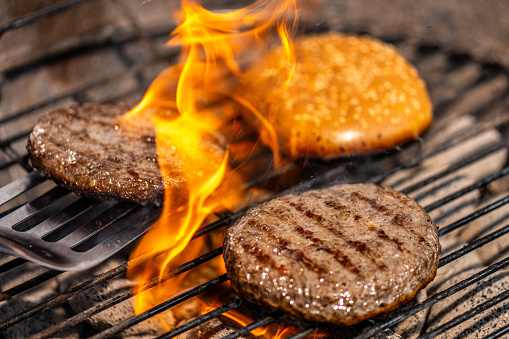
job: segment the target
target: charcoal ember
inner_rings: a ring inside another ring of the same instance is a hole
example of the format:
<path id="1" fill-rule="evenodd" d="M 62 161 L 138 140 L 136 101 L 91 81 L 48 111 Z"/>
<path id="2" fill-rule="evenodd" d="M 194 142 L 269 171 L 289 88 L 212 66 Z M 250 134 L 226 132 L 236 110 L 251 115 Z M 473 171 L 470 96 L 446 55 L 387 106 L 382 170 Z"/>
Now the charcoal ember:
<path id="1" fill-rule="evenodd" d="M 200 302 L 197 298 L 193 298 L 172 308 L 172 311 L 174 315 L 177 320 L 181 320 L 183 319 L 185 320 L 190 319 L 199 315 L 199 311 L 201 306 Z"/>
<path id="2" fill-rule="evenodd" d="M 39 288 L 30 290 L 22 295 L 15 298 L 8 299 L 0 304 L 0 321 L 10 318 L 15 314 L 21 313 L 48 299 L 57 295 L 56 282 L 52 279 L 38 286 Z M 37 333 L 64 320 L 68 317 L 64 308 L 60 306 L 55 307 L 36 314 L 28 320 L 21 322 L 2 331 L 2 338 L 24 338 Z M 47 270 L 35 264 L 25 264 L 8 271 L 0 276 L 0 285 L 3 291 L 5 291 Z M 73 329 L 62 334 L 57 338 L 79 338 L 77 329 Z"/>
<path id="3" fill-rule="evenodd" d="M 178 339 L 193 339 L 197 338 L 204 339 L 219 339 L 224 337 L 243 327 L 236 322 L 224 316 L 220 316 L 193 328 L 186 332 L 176 337 Z M 250 333 L 247 334 L 238 338 L 250 339 L 258 338 Z M 183 322 L 179 325 L 185 324 L 187 322 Z"/>
<path id="4" fill-rule="evenodd" d="M 27 262 L 5 272 L 5 273 L 0 274 L 0 291 L 4 292 L 22 283 L 48 271 L 48 269 L 39 265 Z M 45 284 L 44 291 L 41 291 L 28 297 L 30 302 L 41 302 L 45 297 L 49 297 L 54 294 L 57 288 L 57 282 L 53 279 L 49 279 Z M 0 252 L 0 262 L 6 262 L 12 260 L 13 256 L 5 255 Z"/>
<path id="5" fill-rule="evenodd" d="M 472 135 L 466 139 L 456 142 L 456 146 L 449 148 L 445 151 L 438 154 L 448 159 L 447 164 L 460 162 L 470 158 L 477 153 L 479 153 L 486 149 L 491 148 L 504 143 L 504 138 L 496 128 L 490 128 L 476 134 Z M 467 173 L 474 179 L 479 180 L 500 169 L 504 166 L 507 160 L 507 149 L 503 147 L 500 150 L 494 151 L 463 168 L 458 171 Z M 442 165 L 445 160 L 433 157 L 423 162 L 424 165 L 429 166 L 428 162 L 435 162 L 437 166 Z"/>
<path id="6" fill-rule="evenodd" d="M 416 200 L 424 207 L 428 206 L 458 191 L 475 183 L 476 182 L 468 177 L 454 173 L 446 176 L 410 193 L 409 196 Z M 468 215 L 475 211 L 480 198 L 480 194 L 478 190 L 474 190 L 450 202 L 443 204 L 429 212 L 430 216 L 439 227 L 443 227 Z"/>
<path id="7" fill-rule="evenodd" d="M 458 117 L 481 109 L 490 103 L 495 101 L 506 93 L 509 85 L 507 76 L 504 74 L 498 74 L 492 78 L 484 81 L 471 87 L 449 106 L 448 106 L 446 115 L 448 120 L 453 121 Z"/>
<path id="8" fill-rule="evenodd" d="M 485 302 L 499 294 L 509 289 L 509 270 L 505 269 L 447 298 L 443 301 L 432 306 L 430 310 L 428 331 L 432 330 L 445 323 Z M 436 338 L 483 338 L 501 328 L 507 325 L 507 320 L 509 316 L 509 301 L 505 300 L 493 307 L 483 312 L 468 319 L 444 333 L 439 334 Z M 440 287 L 439 292 L 464 279 L 470 277 L 476 270 L 468 270 L 460 273 L 448 280 Z"/>
<path id="9" fill-rule="evenodd" d="M 69 304 L 75 313 L 79 313 L 103 301 L 119 294 L 127 290 L 135 287 L 134 283 L 128 279 L 118 278 L 101 283 L 77 295 L 69 300 Z M 132 298 L 115 305 L 87 319 L 87 321 L 96 331 L 101 331 L 134 316 L 134 302 Z M 141 338 L 150 338 L 156 335 L 160 335 L 175 325 L 175 320 L 171 311 L 165 311 L 157 317 L 153 317 L 132 327 L 122 332 L 122 338 L 128 338 L 132 337 Z"/>
<path id="10" fill-rule="evenodd" d="M 55 325 L 65 320 L 69 316 L 62 307 L 55 307 L 36 314 L 29 319 L 2 330 L 1 337 L 7 339 L 11 339 L 26 338 L 39 332 L 53 325 Z M 37 302 L 29 301 L 22 297 L 18 298 L 8 299 L 0 305 L 0 322 L 10 318 L 15 314 L 18 314 L 31 308 L 38 304 Z M 80 326 L 58 334 L 52 338 L 70 338 L 68 339 L 81 338 L 79 337 L 81 327 Z"/>
<path id="11" fill-rule="evenodd" d="M 509 191 L 509 176 L 505 175 L 507 176 L 505 176 L 490 183 L 488 186 L 491 191 L 495 193 L 504 193 Z"/>
<path id="12" fill-rule="evenodd" d="M 375 334 L 375 339 L 402 339 L 402 337 L 398 334 L 389 329 L 386 329 L 384 330 L 376 335 Z"/>
<path id="13" fill-rule="evenodd" d="M 423 152 L 427 154 L 434 151 L 439 148 L 446 144 L 450 143 L 457 136 L 466 134 L 475 127 L 477 120 L 473 116 L 469 115 L 464 115 L 456 119 L 454 124 L 448 123 L 443 123 L 439 121 L 431 125 L 430 130 L 429 136 L 425 139 L 423 147 Z"/>
<path id="14" fill-rule="evenodd" d="M 451 166 L 471 157 L 477 153 L 488 147 L 492 147 L 503 140 L 501 135 L 496 129 L 492 128 L 473 136 L 463 141 L 455 143 L 455 145 L 437 153 L 424 159 L 420 162 L 418 166 L 400 171 L 389 178 L 385 180 L 384 184 L 395 187 L 399 190 L 403 190 L 412 185 L 432 177 L 438 174 Z M 481 179 L 497 171 L 503 167 L 507 160 L 507 149 L 501 149 L 470 163 L 470 164 L 455 171 L 456 175 L 466 176 L 476 181 Z M 451 133 L 448 137 L 442 136 L 436 141 L 431 140 L 430 144 L 433 148 L 428 148 L 428 140 L 423 143 L 423 153 L 427 154 L 443 143 L 454 138 L 456 134 L 454 129 L 449 129 L 445 128 L 435 132 L 440 133 Z M 462 126 L 466 127 L 466 123 L 470 124 L 472 128 L 475 126 L 475 120 L 471 119 L 470 122 L 466 121 L 462 121 Z"/>
<path id="15" fill-rule="evenodd" d="M 463 175 L 459 175 L 452 173 L 421 188 L 409 193 L 409 195 L 424 207 L 428 206 L 456 192 L 461 189 L 474 183 L 475 181 Z M 441 204 L 441 206 L 429 212 L 429 214 L 438 227 L 443 227 L 448 225 L 453 222 L 474 212 L 480 198 L 480 194 L 478 190 L 474 190 L 446 204 Z M 442 246 L 441 256 L 448 254 L 463 244 L 457 236 L 457 232 L 452 232 L 441 237 L 440 242 Z M 386 182 L 391 182 L 392 178 L 388 177 Z"/>
<path id="16" fill-rule="evenodd" d="M 34 306 L 51 298 L 58 294 L 56 279 L 51 279 L 38 286 L 39 288 L 35 289 L 31 289 L 19 296 L 8 299 L 0 304 L 0 321 L 2 321 L 27 310 Z M 67 315 L 63 307 L 57 306 L 48 310 L 38 313 L 26 321 L 23 321 L 2 331 L 2 338 L 24 338 L 36 333 L 50 326 L 58 323 L 66 319 Z M 7 271 L 0 275 L 0 288 L 3 293 L 10 289 L 47 271 L 49 269 L 28 262 Z M 65 338 L 77 338 L 78 331 L 70 331 L 65 333 Z M 5 261 L 13 259 L 12 257 L 0 254 Z"/>
<path id="17" fill-rule="evenodd" d="M 462 90 L 471 86 L 478 80 L 482 72 L 482 68 L 478 63 L 470 62 L 464 65 L 456 67 L 448 72 L 446 77 L 444 78 L 442 72 L 441 82 L 437 83 L 432 87 L 430 86 L 430 96 L 433 103 L 443 103 L 454 99 L 460 94 Z M 419 67 L 418 65 L 418 70 L 423 74 Z M 448 125 L 454 125 L 453 123 Z"/>
<path id="18" fill-rule="evenodd" d="M 423 328 L 425 324 L 429 309 L 427 308 L 419 312 L 406 319 L 393 327 L 393 331 L 397 334 L 402 338 L 409 339 L 413 339 L 419 337 Z M 427 299 L 427 294 L 426 289 L 421 290 L 412 303 L 421 303 Z"/>
<path id="19" fill-rule="evenodd" d="M 485 268 L 475 251 L 466 254 L 453 262 L 439 269 L 438 270 L 435 279 L 425 288 L 429 298 L 430 297 L 439 291 L 443 290 L 445 285 L 451 283 L 454 279 L 457 283 L 457 276 L 468 277 L 468 274 L 474 274 Z M 465 244 L 458 240 L 450 238 L 451 239 L 445 241 L 442 245 L 451 249 L 457 250 L 464 246 Z"/>
<path id="20" fill-rule="evenodd" d="M 466 226 L 465 226 L 460 235 L 461 239 L 466 242 L 471 242 L 488 234 L 496 231 L 508 225 L 509 223 L 509 205 L 505 204 L 499 208 L 473 221 Z M 475 251 L 484 265 L 490 265 L 508 256 L 509 254 L 509 234 L 504 234 L 482 247 Z M 507 196 L 507 193 L 495 196 L 491 199 L 478 207 L 480 209 L 493 203 Z"/>
<path id="21" fill-rule="evenodd" d="M 133 281 L 123 278 L 113 278 L 80 293 L 68 300 L 69 308 L 77 314 L 105 300 L 118 295 L 123 292 L 136 287 L 136 285 Z M 65 292 L 82 282 L 98 276 L 116 268 L 125 263 L 125 259 L 120 255 L 118 255 L 99 265 L 87 270 L 76 272 L 68 272 L 61 275 L 57 278 L 60 293 Z M 87 324 L 92 327 L 95 331 L 102 331 L 126 319 L 134 316 L 134 307 L 132 298 L 115 305 L 93 316 L 86 319 Z M 130 328 L 121 333 L 122 338 L 149 338 L 167 331 L 167 326 L 171 327 L 175 324 L 175 320 L 171 311 L 165 311 L 158 317 L 153 317 L 148 320 Z"/>

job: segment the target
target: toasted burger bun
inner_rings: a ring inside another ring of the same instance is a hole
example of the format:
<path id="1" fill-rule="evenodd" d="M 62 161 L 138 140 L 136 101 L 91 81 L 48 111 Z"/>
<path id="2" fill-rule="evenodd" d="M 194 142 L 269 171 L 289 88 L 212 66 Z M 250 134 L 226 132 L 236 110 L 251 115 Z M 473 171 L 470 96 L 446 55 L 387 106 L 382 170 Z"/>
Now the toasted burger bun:
<path id="1" fill-rule="evenodd" d="M 320 35 L 300 37 L 295 43 L 296 62 L 295 69 L 290 81 L 286 84 L 291 68 L 290 63 L 284 61 L 283 49 L 279 47 L 268 52 L 263 59 L 248 71 L 243 83 L 243 94 L 261 113 L 275 129 L 281 147 L 294 158 L 309 156 L 327 159 L 349 155 L 369 154 L 393 148 L 397 145 L 417 138 L 432 122 L 432 107 L 425 84 L 416 71 L 397 51 L 394 47 L 369 37 L 329 33 Z M 272 137 L 262 129 L 262 140 L 269 144 Z M 251 112 L 246 110 L 248 120 L 261 124 Z"/>

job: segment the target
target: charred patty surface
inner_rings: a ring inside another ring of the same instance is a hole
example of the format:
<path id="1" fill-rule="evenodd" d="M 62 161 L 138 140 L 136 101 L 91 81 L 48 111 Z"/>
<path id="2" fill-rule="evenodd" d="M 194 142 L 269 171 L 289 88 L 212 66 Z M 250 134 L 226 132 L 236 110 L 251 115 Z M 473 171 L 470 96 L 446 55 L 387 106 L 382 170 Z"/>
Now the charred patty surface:
<path id="1" fill-rule="evenodd" d="M 140 203 L 153 202 L 162 203 L 164 187 L 163 181 L 157 162 L 154 132 L 146 135 L 120 129 L 120 117 L 130 109 L 125 104 L 83 104 L 85 105 L 62 108 L 43 115 L 35 126 L 29 138 L 27 148 L 33 165 L 46 174 L 59 184 L 81 195 L 99 199 L 115 199 L 128 200 Z"/>
<path id="2" fill-rule="evenodd" d="M 289 195 L 272 200 L 252 209 L 228 231 L 225 241 L 224 257 L 229 278 L 234 289 L 241 295 L 252 301 L 276 307 L 302 319 L 340 323 L 351 325 L 380 313 L 391 310 L 411 300 L 436 274 L 440 249 L 436 226 L 420 205 L 405 195 L 390 188 L 371 184 L 341 185 L 305 193 L 297 196 Z"/>
<path id="3" fill-rule="evenodd" d="M 168 141 L 163 141 L 165 153 L 162 158 L 157 157 L 155 128 L 148 115 L 126 122 L 120 118 L 130 109 L 124 104 L 84 104 L 82 105 L 63 108 L 47 113 L 40 118 L 29 137 L 27 147 L 33 166 L 44 172 L 57 183 L 81 195 L 103 200 L 126 200 L 138 203 L 162 203 L 165 187 L 169 188 L 174 202 L 184 201 L 187 196 L 187 178 L 198 180 L 203 170 L 199 168 L 191 169 L 192 175 L 185 173 L 177 151 L 172 148 Z M 224 136 L 213 131 L 203 137 L 201 147 L 209 153 L 213 163 L 220 163 L 226 153 Z M 158 166 L 164 166 L 167 176 L 165 182 Z"/>

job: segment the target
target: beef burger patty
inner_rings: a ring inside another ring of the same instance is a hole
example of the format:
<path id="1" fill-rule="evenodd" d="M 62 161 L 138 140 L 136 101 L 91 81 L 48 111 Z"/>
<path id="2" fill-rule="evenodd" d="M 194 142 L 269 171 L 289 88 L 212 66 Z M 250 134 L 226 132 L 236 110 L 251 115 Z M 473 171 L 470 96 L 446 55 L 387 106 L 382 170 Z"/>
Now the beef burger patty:
<path id="1" fill-rule="evenodd" d="M 165 185 L 158 164 L 155 133 L 151 120 L 145 116 L 129 124 L 124 123 L 120 118 L 130 109 L 124 104 L 82 104 L 84 105 L 61 108 L 43 115 L 38 121 L 29 137 L 27 147 L 33 166 L 44 172 L 58 184 L 84 196 L 105 200 L 126 200 L 138 203 L 162 203 Z M 171 168 L 171 179 L 165 184 L 177 195 L 187 196 L 186 180 L 177 154 L 168 154 L 164 156 L 166 168 Z M 222 136 L 211 133 L 204 143 L 210 153 L 216 155 L 219 162 L 223 159 L 225 152 L 224 140 Z"/>
<path id="2" fill-rule="evenodd" d="M 279 308 L 299 318 L 315 321 L 324 321 L 351 325 L 380 313 L 392 310 L 409 301 L 435 277 L 440 249 L 436 226 L 420 205 L 405 195 L 390 188 L 371 184 L 339 185 L 338 186 L 307 192 L 297 196 L 290 195 L 277 198 L 252 209 L 228 231 L 225 241 L 224 257 L 228 275 L 232 286 L 239 294 L 252 301 Z"/>

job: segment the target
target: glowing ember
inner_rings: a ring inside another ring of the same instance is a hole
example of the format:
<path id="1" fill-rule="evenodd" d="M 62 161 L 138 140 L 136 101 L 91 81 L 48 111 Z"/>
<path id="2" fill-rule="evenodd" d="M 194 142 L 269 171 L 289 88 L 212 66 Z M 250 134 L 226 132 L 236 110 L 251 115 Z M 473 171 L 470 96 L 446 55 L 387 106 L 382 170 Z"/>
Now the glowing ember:
<path id="1" fill-rule="evenodd" d="M 194 1 L 182 1 L 181 23 L 174 32 L 169 44 L 182 46 L 181 63 L 171 67 L 158 76 L 141 102 L 123 118 L 124 125 L 142 130 L 148 128 L 155 128 L 158 163 L 167 188 L 175 180 L 182 181 L 185 191 L 166 190 L 162 214 L 156 225 L 142 239 L 131 257 L 148 256 L 153 258 L 140 267 L 130 268 L 128 275 L 133 279 L 139 279 L 140 286 L 156 276 L 161 277 L 168 269 L 196 257 L 203 248 L 203 240 L 198 238 L 190 243 L 195 232 L 212 212 L 233 208 L 238 205 L 245 193 L 242 187 L 243 180 L 240 174 L 229 166 L 229 155 L 233 152 L 236 157 L 245 157 L 253 149 L 253 145 L 239 144 L 229 152 L 224 130 L 226 123 L 235 117 L 232 102 L 247 107 L 262 123 L 262 132 L 270 142 L 276 166 L 279 162 L 279 151 L 277 137 L 273 128 L 255 108 L 238 94 L 233 93 L 236 84 L 242 76 L 243 63 L 247 62 L 245 56 L 263 52 L 271 38 L 278 35 L 285 52 L 282 63 L 293 65 L 295 61 L 291 39 L 295 32 L 297 23 L 296 4 L 294 0 L 279 1 L 259 0 L 248 7 L 224 13 L 210 12 Z M 181 274 L 167 282 L 138 295 L 135 305 L 135 313 L 140 313 L 166 300 L 182 289 L 181 283 L 185 276 Z M 240 324 L 247 321 L 242 315 L 230 312 Z M 291 76 L 291 71 L 284 74 L 287 84 Z M 257 330 L 257 335 L 262 335 L 267 330 Z M 224 270 L 224 263 L 220 267 L 218 271 Z"/>

